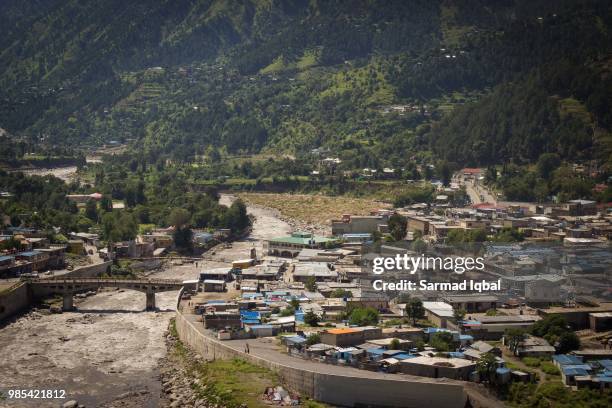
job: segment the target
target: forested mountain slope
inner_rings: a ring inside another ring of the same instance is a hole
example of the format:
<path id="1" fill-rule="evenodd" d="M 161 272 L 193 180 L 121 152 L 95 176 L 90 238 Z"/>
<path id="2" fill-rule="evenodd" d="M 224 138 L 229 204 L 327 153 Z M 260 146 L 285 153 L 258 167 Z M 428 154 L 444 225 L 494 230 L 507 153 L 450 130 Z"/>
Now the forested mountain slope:
<path id="1" fill-rule="evenodd" d="M 542 153 L 553 152 L 564 158 L 610 160 L 611 98 L 611 4 L 605 1 L 414 1 L 176 0 L 141 2 L 77 0 L 7 0 L 0 4 L 0 127 L 7 129 L 20 144 L 19 152 L 45 145 L 95 145 L 113 140 L 132 142 L 151 163 L 163 158 L 191 162 L 217 148 L 232 153 L 270 151 L 298 154 L 323 146 L 342 158 L 348 167 L 402 166 L 415 159 L 443 158 L 458 165 L 492 164 L 510 160 L 523 164 L 536 161 Z"/>

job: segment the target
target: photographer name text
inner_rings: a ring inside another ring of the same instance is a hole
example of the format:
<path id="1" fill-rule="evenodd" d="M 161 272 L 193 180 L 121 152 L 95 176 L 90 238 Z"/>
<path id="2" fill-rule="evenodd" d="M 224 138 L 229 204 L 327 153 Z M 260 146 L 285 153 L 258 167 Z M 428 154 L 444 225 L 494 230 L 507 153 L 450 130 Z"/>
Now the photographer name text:
<path id="1" fill-rule="evenodd" d="M 478 280 L 466 280 L 459 282 L 432 282 L 425 280 L 421 280 L 417 282 L 406 280 L 401 280 L 393 282 L 387 282 L 383 280 L 373 280 L 372 287 L 377 291 L 414 291 L 418 290 L 435 291 L 463 291 L 478 292 L 497 291 L 501 290 L 501 280 L 494 281 Z"/>

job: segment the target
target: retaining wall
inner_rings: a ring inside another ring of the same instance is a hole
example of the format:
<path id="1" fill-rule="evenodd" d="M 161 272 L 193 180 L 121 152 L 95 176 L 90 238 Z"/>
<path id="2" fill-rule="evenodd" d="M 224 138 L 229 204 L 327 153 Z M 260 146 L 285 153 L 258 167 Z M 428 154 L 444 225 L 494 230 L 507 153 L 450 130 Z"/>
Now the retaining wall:
<path id="1" fill-rule="evenodd" d="M 107 261 L 102 263 L 84 266 L 76 268 L 73 270 L 59 276 L 59 278 L 78 278 L 97 277 L 102 274 L 108 271 L 108 270 L 112 264 L 112 261 Z"/>
<path id="2" fill-rule="evenodd" d="M 238 357 L 270 369 L 278 373 L 284 384 L 291 389 L 318 401 L 335 405 L 349 407 L 367 406 L 376 407 L 414 407 L 441 408 L 464 407 L 467 397 L 461 384 L 455 383 L 415 382 L 377 378 L 367 378 L 320 373 L 294 367 L 287 366 L 232 349 L 221 341 L 206 336 L 195 328 L 194 323 L 185 318 L 179 309 L 176 315 L 176 327 L 180 340 L 207 359 L 230 359 Z"/>
<path id="3" fill-rule="evenodd" d="M 1 321 L 29 307 L 32 297 L 28 286 L 24 281 L 14 287 L 1 293 L 0 294 L 0 321 Z"/>

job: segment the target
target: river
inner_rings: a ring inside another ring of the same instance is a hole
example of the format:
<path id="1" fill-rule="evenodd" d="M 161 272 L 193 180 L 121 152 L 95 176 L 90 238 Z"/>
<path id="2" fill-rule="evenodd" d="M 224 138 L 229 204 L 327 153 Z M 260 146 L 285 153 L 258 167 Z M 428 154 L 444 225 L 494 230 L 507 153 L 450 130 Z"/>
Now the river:
<path id="1" fill-rule="evenodd" d="M 160 293 L 156 295 L 158 311 L 144 312 L 145 294 L 132 291 L 108 290 L 76 302 L 77 310 L 60 314 L 46 314 L 31 312 L 0 328 L 0 389 L 4 394 L 9 389 L 62 389 L 66 391 L 66 400 L 0 401 L 0 406 L 55 407 L 66 401 L 74 399 L 88 407 L 98 406 L 113 407 L 160 406 L 159 360 L 166 355 L 164 337 L 169 321 L 174 315 L 177 292 Z M 269 209 L 248 206 L 248 212 L 256 217 L 250 236 L 233 244 L 231 248 L 220 250 L 210 260 L 202 261 L 197 269 L 193 264 L 169 267 L 151 275 L 158 278 L 179 279 L 194 279 L 201 268 L 227 265 L 224 261 L 245 258 L 253 246 L 261 253 L 263 239 L 288 233 L 291 227 Z M 223 194 L 220 203 L 229 204 L 233 198 Z"/>

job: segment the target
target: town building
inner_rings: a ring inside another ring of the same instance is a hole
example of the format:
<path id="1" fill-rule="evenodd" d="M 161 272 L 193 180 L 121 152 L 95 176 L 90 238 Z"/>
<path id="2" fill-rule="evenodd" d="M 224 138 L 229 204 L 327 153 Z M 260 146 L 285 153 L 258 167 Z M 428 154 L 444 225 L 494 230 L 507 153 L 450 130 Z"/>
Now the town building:
<path id="1" fill-rule="evenodd" d="M 321 342 L 325 344 L 341 347 L 345 347 L 354 346 L 365 343 L 369 340 L 377 339 L 382 337 L 382 329 L 378 327 L 357 327 L 355 328 L 345 328 L 329 329 L 320 333 Z"/>
<path id="2" fill-rule="evenodd" d="M 274 238 L 264 241 L 264 251 L 269 255 L 287 257 L 292 258 L 297 256 L 302 249 L 307 248 L 316 248 L 320 249 L 336 245 L 339 243 L 339 239 L 316 236 L 307 232 L 295 232 L 290 235 L 292 236 Z"/>
<path id="3" fill-rule="evenodd" d="M 348 234 L 371 234 L 377 231 L 380 231 L 380 227 L 387 224 L 388 219 L 388 215 L 355 216 L 357 215 L 344 214 L 340 220 L 331 220 L 332 235 L 337 236 Z"/>

